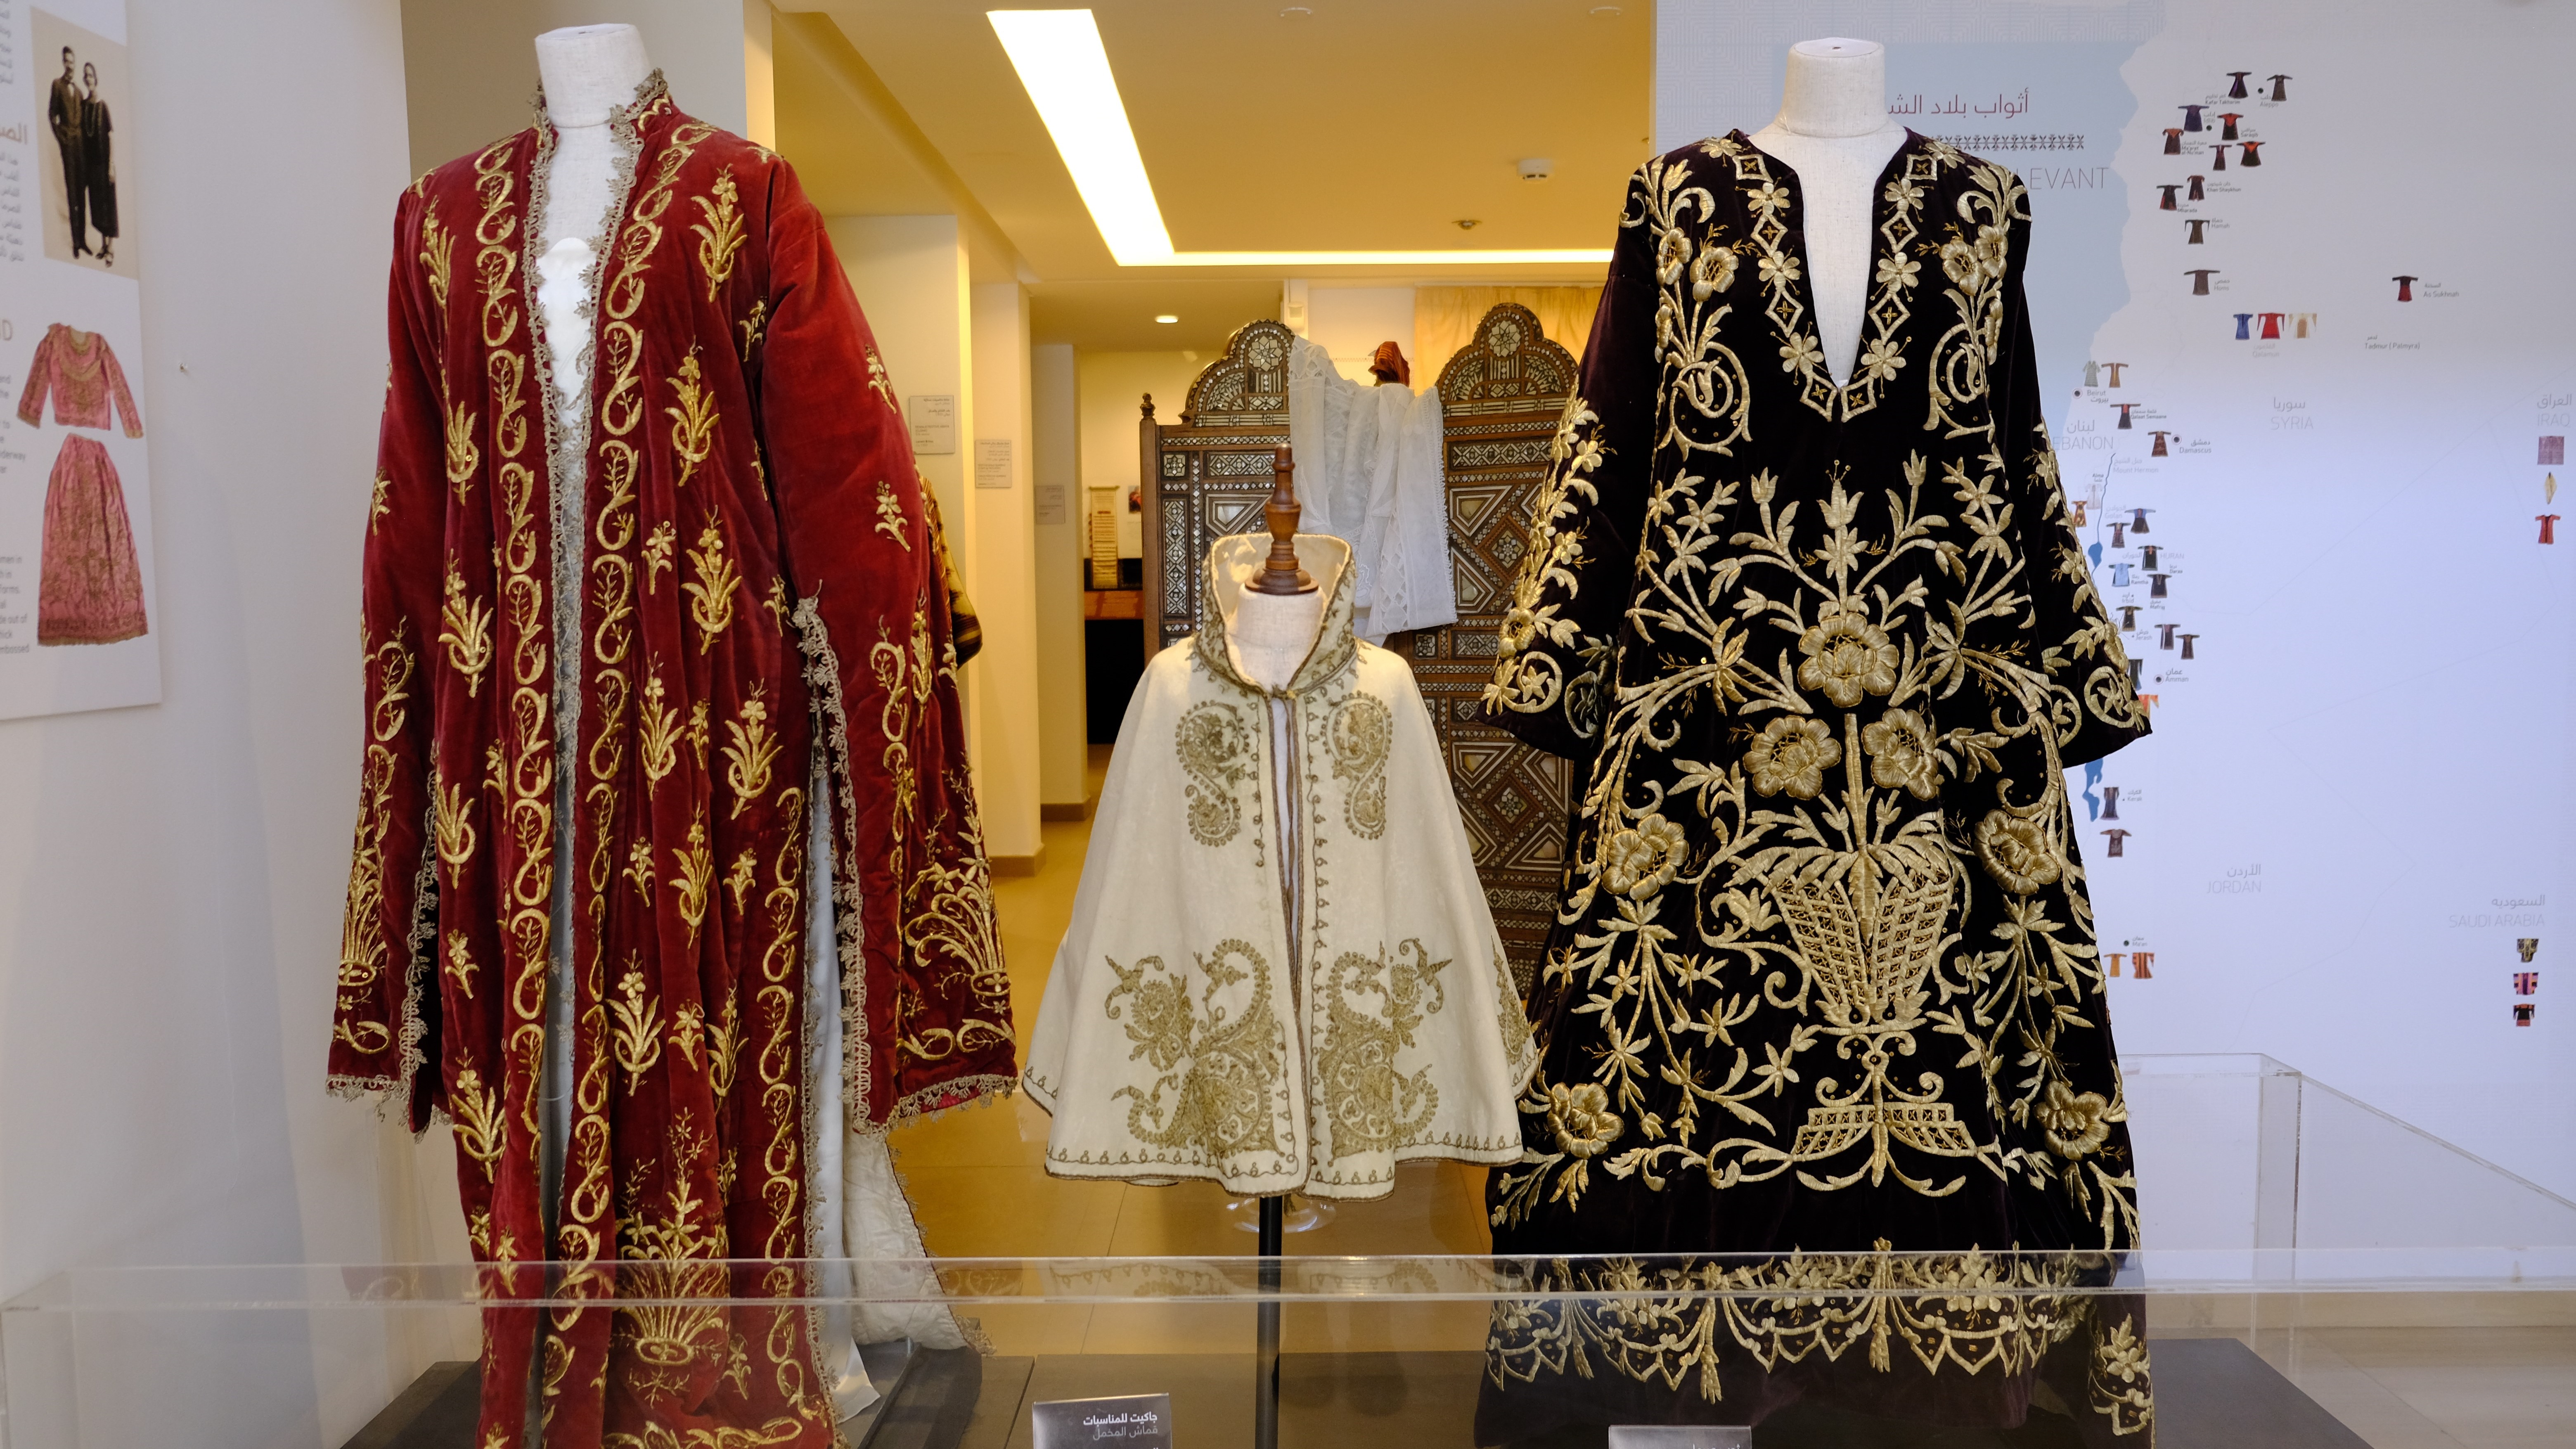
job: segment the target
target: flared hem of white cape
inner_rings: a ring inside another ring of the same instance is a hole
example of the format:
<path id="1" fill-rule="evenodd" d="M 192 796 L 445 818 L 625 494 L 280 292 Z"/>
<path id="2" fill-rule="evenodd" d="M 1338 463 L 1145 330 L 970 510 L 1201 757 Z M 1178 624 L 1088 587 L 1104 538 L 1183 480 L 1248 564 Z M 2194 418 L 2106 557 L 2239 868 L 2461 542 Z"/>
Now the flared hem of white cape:
<path id="1" fill-rule="evenodd" d="M 1346 1201 L 1370 1201 L 1390 1195 L 1396 1183 L 1393 1174 L 1363 1181 L 1339 1181 L 1307 1175 L 1229 1175 L 1211 1166 L 1183 1163 L 1090 1164 L 1064 1161 L 1050 1154 L 1043 1164 L 1048 1176 L 1065 1180 L 1118 1181 L 1140 1186 L 1170 1186 L 1182 1181 L 1214 1181 L 1228 1192 L 1240 1196 L 1266 1196 L 1295 1192 L 1310 1197 Z M 1516 1137 L 1509 1145 L 1490 1148 L 1469 1148 L 1430 1143 L 1396 1150 L 1389 1155 L 1392 1165 L 1429 1160 L 1444 1160 L 1482 1166 L 1499 1166 L 1519 1161 L 1524 1149 Z"/>

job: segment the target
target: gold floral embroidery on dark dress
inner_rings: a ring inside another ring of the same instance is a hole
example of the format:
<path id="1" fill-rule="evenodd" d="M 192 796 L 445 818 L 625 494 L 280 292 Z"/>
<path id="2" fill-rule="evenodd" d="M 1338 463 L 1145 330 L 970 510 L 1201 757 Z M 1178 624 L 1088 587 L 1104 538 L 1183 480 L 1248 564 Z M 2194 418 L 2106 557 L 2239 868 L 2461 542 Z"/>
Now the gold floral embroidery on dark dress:
<path id="1" fill-rule="evenodd" d="M 1966 1254 L 1913 1286 L 1975 1285 L 1982 1253 L 2135 1247 L 2136 1187 L 2088 900 L 2061 774 L 2146 732 L 2117 643 L 2076 548 L 2043 422 L 2022 295 L 2028 197 L 2012 172 L 1911 134 L 1874 185 L 1873 267 L 1858 357 L 1837 385 L 1817 342 L 1797 177 L 1738 132 L 1652 159 L 1633 176 L 1583 378 L 1558 430 L 1485 701 L 1489 721 L 1576 761 L 1582 781 L 1558 919 L 1529 1002 L 1542 1062 L 1521 1103 L 1525 1154 L 1488 1183 L 1497 1252 L 1520 1254 L 1726 1253 L 1762 1283 L 1823 1285 L 1815 1253 L 1902 1248 Z M 1995 1362 L 2021 1375 L 2082 1316 L 2054 1299 L 1997 1310 L 2047 1321 L 1977 1327 L 1901 1298 L 1793 1332 L 1663 1310 L 1530 1337 L 1498 1318 L 1497 1386 L 1613 1368 L 1629 1378 L 1714 1397 L 1720 1363 L 1838 1359 L 1864 1328 L 1880 1371 L 1890 1342 L 1911 1343 L 1923 1373 Z M 2125 1434 L 2146 1421 L 2143 1348 L 2129 1380 L 2112 1368 L 2090 1411 Z M 1896 1391 L 1864 1375 L 1841 1383 L 1855 1404 Z M 1960 1420 L 2017 1412 L 1997 1397 Z M 1898 1272 L 1864 1256 L 1851 1273 Z"/>

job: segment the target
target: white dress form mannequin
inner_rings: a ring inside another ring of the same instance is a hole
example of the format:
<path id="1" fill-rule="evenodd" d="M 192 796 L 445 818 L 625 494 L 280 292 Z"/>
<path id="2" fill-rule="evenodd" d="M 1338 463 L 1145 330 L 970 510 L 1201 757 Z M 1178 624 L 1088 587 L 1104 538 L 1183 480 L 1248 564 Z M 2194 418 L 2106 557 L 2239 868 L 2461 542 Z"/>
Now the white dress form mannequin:
<path id="1" fill-rule="evenodd" d="M 585 378 L 592 260 L 614 219 L 607 214 L 616 194 L 617 144 L 609 123 L 614 113 L 630 104 L 653 69 L 639 32 L 631 25 L 609 24 L 558 29 L 538 36 L 535 42 L 549 120 L 557 134 L 547 178 L 538 300 L 566 431 L 586 422 Z"/>
<path id="2" fill-rule="evenodd" d="M 1319 633 L 1325 600 L 1320 589 L 1297 595 L 1266 595 L 1247 591 L 1241 599 L 1236 620 L 1228 636 L 1236 656 L 1237 666 L 1246 678 L 1270 690 L 1283 690 L 1314 648 Z"/>
<path id="3" fill-rule="evenodd" d="M 1875 42 L 1841 37 L 1798 42 L 1789 51 L 1782 110 L 1776 120 L 1750 136 L 1756 146 L 1794 169 L 1805 216 L 1802 229 L 1818 336 L 1830 375 L 1838 385 L 1848 381 L 1856 361 L 1869 290 L 1877 178 L 1905 141 L 1906 128 L 1888 118 L 1885 100 L 1885 48 Z"/>

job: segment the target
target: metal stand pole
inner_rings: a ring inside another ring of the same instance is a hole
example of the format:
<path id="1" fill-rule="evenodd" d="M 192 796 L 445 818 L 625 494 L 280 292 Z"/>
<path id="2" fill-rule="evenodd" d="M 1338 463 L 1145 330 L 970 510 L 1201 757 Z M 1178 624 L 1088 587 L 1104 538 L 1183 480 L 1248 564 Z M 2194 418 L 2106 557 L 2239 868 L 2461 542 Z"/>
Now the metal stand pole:
<path id="1" fill-rule="evenodd" d="M 1275 1296 L 1281 1285 L 1285 1196 L 1268 1196 L 1259 1200 L 1258 1254 L 1259 1287 L 1266 1296 L 1257 1305 L 1257 1373 L 1253 1449 L 1276 1449 L 1278 1438 L 1280 1331 L 1280 1305 Z"/>

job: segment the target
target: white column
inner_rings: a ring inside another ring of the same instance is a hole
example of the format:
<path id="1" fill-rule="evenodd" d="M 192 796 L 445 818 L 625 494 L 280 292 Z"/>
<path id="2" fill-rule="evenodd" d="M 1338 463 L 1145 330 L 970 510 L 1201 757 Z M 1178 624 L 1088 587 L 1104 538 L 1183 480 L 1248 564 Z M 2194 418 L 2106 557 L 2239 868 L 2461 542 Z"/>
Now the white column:
<path id="1" fill-rule="evenodd" d="M 1016 280 L 971 286 L 973 445 L 964 461 L 969 476 L 963 541 L 958 550 L 982 622 L 983 650 L 969 668 L 978 701 L 969 719 L 987 853 L 1002 874 L 1035 873 L 1041 855 L 1038 662 L 1031 464 L 1031 368 L 1028 294 Z"/>
<path id="2" fill-rule="evenodd" d="M 1076 358 L 1071 344 L 1049 344 L 1032 348 L 1032 475 L 1036 496 L 1034 587 L 1037 649 L 1039 797 L 1044 818 L 1079 819 L 1087 813 L 1087 706 L 1083 582 L 1087 527 L 1080 473 L 1080 428 Z"/>

